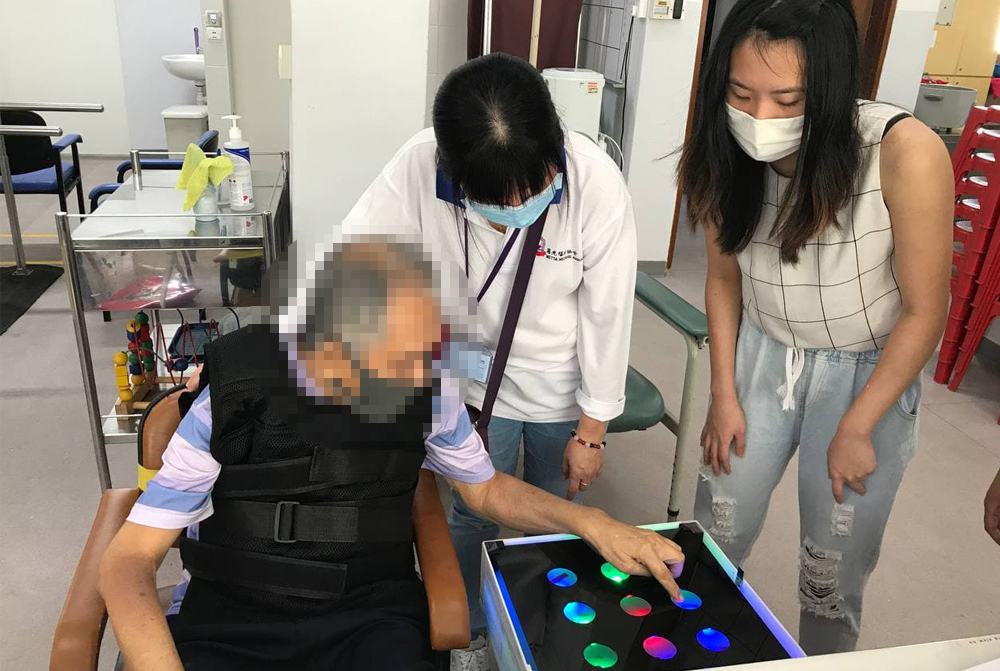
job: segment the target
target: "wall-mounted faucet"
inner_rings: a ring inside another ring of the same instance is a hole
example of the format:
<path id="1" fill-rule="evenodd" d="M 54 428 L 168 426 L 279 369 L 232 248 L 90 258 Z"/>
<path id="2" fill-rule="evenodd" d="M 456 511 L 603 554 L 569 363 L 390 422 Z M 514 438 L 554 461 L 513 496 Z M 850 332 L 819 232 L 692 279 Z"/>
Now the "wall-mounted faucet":
<path id="1" fill-rule="evenodd" d="M 200 45 L 199 32 L 199 27 L 193 28 L 194 34 L 195 54 L 202 54 L 202 49 Z"/>

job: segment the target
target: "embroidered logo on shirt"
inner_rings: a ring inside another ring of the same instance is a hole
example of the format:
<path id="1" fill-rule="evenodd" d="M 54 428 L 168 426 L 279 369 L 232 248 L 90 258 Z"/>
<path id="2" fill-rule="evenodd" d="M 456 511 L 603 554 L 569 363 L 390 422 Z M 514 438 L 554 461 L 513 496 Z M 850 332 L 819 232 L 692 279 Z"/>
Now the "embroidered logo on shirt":
<path id="1" fill-rule="evenodd" d="M 539 249 L 537 253 L 539 257 L 543 256 L 548 259 L 556 261 L 572 260 L 577 261 L 581 261 L 583 260 L 576 250 L 555 250 L 545 247 L 544 246 L 544 240 L 541 240 L 539 244 Z"/>

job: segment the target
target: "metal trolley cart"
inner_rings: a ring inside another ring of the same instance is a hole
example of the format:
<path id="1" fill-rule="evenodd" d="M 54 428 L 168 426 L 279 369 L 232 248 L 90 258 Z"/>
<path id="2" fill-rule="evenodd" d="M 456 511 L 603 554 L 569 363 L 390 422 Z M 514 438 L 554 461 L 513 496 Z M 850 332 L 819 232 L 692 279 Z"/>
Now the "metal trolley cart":
<path id="1" fill-rule="evenodd" d="M 131 151 L 132 179 L 122 184 L 90 215 L 55 214 L 67 281 L 101 490 L 112 487 L 106 447 L 108 443 L 134 444 L 139 410 L 130 405 L 131 412 L 121 413 L 115 408 L 105 415 L 100 410 L 85 312 L 149 312 L 149 329 L 159 332 L 164 325 L 163 318 L 176 310 L 256 306 L 264 270 L 288 246 L 291 236 L 288 152 L 253 154 L 254 209 L 249 212 L 233 212 L 221 203 L 217 223 L 197 222 L 194 214 L 182 212 L 184 193 L 174 188 L 179 171 L 166 169 L 143 170 L 143 157 L 180 155 L 168 152 Z M 166 342 L 161 339 L 164 355 L 142 374 L 142 392 L 153 391 L 172 380 L 167 367 Z M 230 233 L 250 231 L 250 235 L 234 235 Z"/>

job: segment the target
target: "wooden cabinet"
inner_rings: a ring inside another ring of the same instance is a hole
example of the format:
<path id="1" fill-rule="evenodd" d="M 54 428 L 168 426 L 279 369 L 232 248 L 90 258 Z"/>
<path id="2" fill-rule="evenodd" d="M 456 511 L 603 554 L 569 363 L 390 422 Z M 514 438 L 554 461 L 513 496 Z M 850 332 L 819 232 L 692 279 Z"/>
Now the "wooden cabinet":
<path id="1" fill-rule="evenodd" d="M 991 76 L 997 59 L 996 42 L 1000 21 L 1000 0 L 958 0 L 952 26 L 937 26 L 935 44 L 929 51 L 924 71 L 955 84 L 954 78 L 958 76 L 965 78 L 987 78 Z M 980 81 L 963 84 L 981 86 Z"/>

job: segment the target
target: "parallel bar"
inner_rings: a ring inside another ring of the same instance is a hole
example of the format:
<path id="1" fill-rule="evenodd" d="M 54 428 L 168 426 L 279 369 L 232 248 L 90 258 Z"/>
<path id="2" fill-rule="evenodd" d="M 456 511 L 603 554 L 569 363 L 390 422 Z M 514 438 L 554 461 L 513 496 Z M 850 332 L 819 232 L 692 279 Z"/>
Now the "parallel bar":
<path id="1" fill-rule="evenodd" d="M 173 252 L 171 253 L 205 250 L 227 251 L 263 251 L 261 246 L 179 246 L 171 247 L 137 246 L 130 248 L 124 248 L 119 246 L 109 247 L 84 247 L 76 244 L 74 251 L 78 253 L 120 253 L 125 251 L 136 252 Z M 266 239 L 263 245 L 265 252 L 267 244 Z"/>
<path id="2" fill-rule="evenodd" d="M 59 212 L 55 216 L 63 258 L 65 274 L 76 336 L 84 390 L 98 471 L 99 483 L 103 492 L 111 487 L 111 480 L 97 391 L 93 373 L 93 364 L 89 339 L 87 331 L 79 282 L 79 273 L 73 248 L 69 220 L 65 212 Z"/>
<path id="3" fill-rule="evenodd" d="M 140 150 L 130 150 L 130 159 L 133 176 L 133 186 L 138 191 L 142 189 L 141 171 Z"/>
<path id="4" fill-rule="evenodd" d="M 63 132 L 62 128 L 57 126 L 38 126 L 16 125 L 0 125 L 0 136 L 7 135 L 34 136 L 61 136 Z"/>
<path id="5" fill-rule="evenodd" d="M 0 102 L 0 110 L 21 111 L 52 112 L 103 112 L 104 108 L 103 104 L 97 103 L 4 103 Z"/>
<path id="6" fill-rule="evenodd" d="M 15 275 L 25 275 L 30 273 L 26 265 L 26 257 L 21 235 L 10 168 L 3 135 L 0 133 L 0 172 L 2 176 L 6 206 L 9 220 L 11 235 L 15 253 L 16 266 Z"/>

